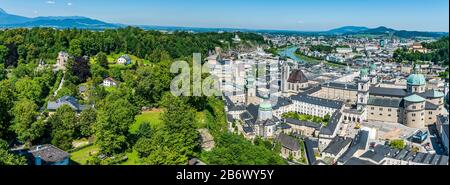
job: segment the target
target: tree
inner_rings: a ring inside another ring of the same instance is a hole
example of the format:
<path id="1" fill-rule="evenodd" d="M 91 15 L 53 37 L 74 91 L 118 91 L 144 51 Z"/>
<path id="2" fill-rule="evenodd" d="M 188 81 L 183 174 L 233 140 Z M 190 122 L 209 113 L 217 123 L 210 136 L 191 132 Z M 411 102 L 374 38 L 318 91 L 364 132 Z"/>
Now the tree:
<path id="1" fill-rule="evenodd" d="M 81 45 L 81 41 L 78 39 L 75 39 L 71 40 L 69 49 L 69 53 L 73 56 L 78 57 L 82 57 L 83 53 L 82 47 Z"/>
<path id="2" fill-rule="evenodd" d="M 7 60 L 8 52 L 8 48 L 2 45 L 0 45 L 0 64 L 5 64 Z"/>
<path id="3" fill-rule="evenodd" d="M 95 132 L 96 142 L 99 146 L 102 152 L 106 154 L 118 154 L 124 151 L 127 147 L 128 134 L 129 126 L 134 123 L 135 116 L 137 112 L 136 108 L 124 98 L 120 98 L 116 95 L 109 95 L 106 99 L 102 104 L 100 109 L 97 112 L 97 120 L 95 126 Z"/>
<path id="4" fill-rule="evenodd" d="M 32 79 L 28 77 L 26 77 L 18 80 L 15 85 L 15 91 L 17 94 L 19 98 L 23 98 L 35 101 L 35 102 L 40 101 L 41 94 L 42 92 L 42 88 L 39 84 L 39 83 Z"/>
<path id="5" fill-rule="evenodd" d="M 99 53 L 98 53 L 96 57 L 97 59 L 97 63 L 104 68 L 107 69 L 109 68 L 108 63 L 109 65 L 108 61 L 107 56 L 105 53 L 101 52 Z"/>
<path id="6" fill-rule="evenodd" d="M 170 104 L 166 104 L 165 107 L 166 109 L 162 116 L 165 127 L 169 133 L 172 133 L 171 136 L 174 136 L 172 142 L 181 142 L 179 143 L 172 143 L 171 147 L 172 146 L 180 145 L 177 149 L 181 153 L 187 156 L 192 156 L 194 153 L 194 149 L 199 146 L 198 139 L 198 133 L 196 129 L 195 110 L 187 104 L 185 100 L 179 97 L 176 97 L 169 94 L 167 102 L 171 102 Z"/>
<path id="7" fill-rule="evenodd" d="M 79 122 L 80 132 L 81 136 L 86 137 L 88 137 L 94 134 L 94 129 L 93 127 L 96 121 L 97 115 L 97 113 L 95 109 L 91 108 L 90 109 L 86 109 L 82 111 L 79 117 Z"/>
<path id="8" fill-rule="evenodd" d="M 0 138 L 5 138 L 8 132 L 8 128 L 10 127 L 10 122 L 12 118 L 11 112 L 10 111 L 12 108 L 14 104 L 14 92 L 9 82 L 10 81 L 0 81 Z"/>
<path id="9" fill-rule="evenodd" d="M 143 138 L 139 139 L 135 146 L 135 148 L 138 152 L 142 164 L 153 165 L 183 165 L 187 164 L 189 158 L 186 154 L 182 152 L 179 147 L 183 147 L 182 142 L 183 138 L 180 138 L 181 135 L 176 133 L 171 133 L 166 130 L 159 130 L 150 138 Z"/>
<path id="10" fill-rule="evenodd" d="M 207 164 L 214 165 L 282 165 L 286 164 L 277 151 L 272 151 L 261 145 L 254 145 L 243 137 L 235 134 L 226 133 L 221 135 L 215 139 L 216 143 L 216 147 L 211 151 L 202 153 L 202 158 Z"/>
<path id="11" fill-rule="evenodd" d="M 0 64 L 0 81 L 1 81 L 7 78 L 7 72 L 4 66 L 4 64 Z"/>
<path id="12" fill-rule="evenodd" d="M 403 141 L 405 140 L 401 140 L 402 139 L 398 140 L 394 140 L 390 142 L 390 146 L 393 148 L 401 150 L 405 148 L 406 146 L 405 142 Z"/>
<path id="13" fill-rule="evenodd" d="M 38 107 L 33 101 L 26 99 L 22 99 L 15 103 L 12 110 L 14 117 L 12 128 L 17 135 L 17 138 L 21 141 L 30 144 L 35 140 L 42 136 L 44 131 L 45 127 L 43 120 L 37 120 L 37 116 L 39 115 L 37 111 Z"/>
<path id="14" fill-rule="evenodd" d="M 52 140 L 52 144 L 64 150 L 69 150 L 72 146 L 72 141 L 77 138 L 78 134 L 77 129 L 78 131 L 77 119 L 76 114 L 73 110 L 69 105 L 64 105 L 57 109 L 56 113 L 49 118 L 49 122 L 51 125 L 52 130 L 51 134 Z"/>
<path id="15" fill-rule="evenodd" d="M 0 140 L 0 166 L 7 165 L 26 165 L 26 161 L 25 157 L 16 155 L 13 154 L 8 151 L 8 146 L 7 142 L 1 139 Z"/>
<path id="16" fill-rule="evenodd" d="M 145 122 L 144 122 L 140 124 L 136 134 L 138 138 L 142 138 L 142 137 L 146 138 L 150 138 L 152 136 L 152 132 L 153 132 L 151 127 L 149 123 Z"/>
<path id="17" fill-rule="evenodd" d="M 73 83 L 82 83 L 86 82 L 89 77 L 91 76 L 89 63 L 89 59 L 84 57 L 74 57 L 76 58 L 72 59 L 69 60 L 70 66 L 69 68 L 72 75 L 77 77 L 79 79 Z"/>

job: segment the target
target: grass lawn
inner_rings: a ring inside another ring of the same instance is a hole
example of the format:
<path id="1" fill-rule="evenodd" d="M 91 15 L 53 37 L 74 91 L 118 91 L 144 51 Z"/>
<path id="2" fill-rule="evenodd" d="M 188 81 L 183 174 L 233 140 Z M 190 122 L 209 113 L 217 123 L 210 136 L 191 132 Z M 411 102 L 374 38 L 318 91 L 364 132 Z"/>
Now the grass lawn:
<path id="1" fill-rule="evenodd" d="M 161 127 L 163 123 L 161 119 L 162 110 L 155 110 L 153 111 L 148 111 L 144 112 L 136 117 L 136 119 L 135 123 L 130 126 L 129 132 L 131 133 L 135 133 L 138 129 L 140 124 L 144 122 L 146 122 L 150 123 L 152 127 L 157 127 L 155 128 Z"/>
<path id="2" fill-rule="evenodd" d="M 99 150 L 98 146 L 93 145 L 88 147 L 87 147 L 75 152 L 73 152 L 69 155 L 71 155 L 71 160 L 81 165 L 86 165 L 87 161 L 91 158 L 90 153 L 95 153 L 99 151 Z"/>
<path id="3" fill-rule="evenodd" d="M 126 68 L 126 66 L 118 64 L 116 64 L 117 60 L 120 56 L 124 55 L 126 53 L 113 53 L 108 55 L 107 54 L 107 59 L 110 65 L 108 66 L 113 67 L 121 67 Z M 130 57 L 132 61 L 132 64 L 135 64 L 137 60 L 138 61 L 142 64 L 149 65 L 150 63 L 148 60 L 142 59 L 136 56 L 129 54 L 128 54 Z M 90 58 L 90 63 L 92 64 L 96 63 L 96 58 L 95 56 Z"/>

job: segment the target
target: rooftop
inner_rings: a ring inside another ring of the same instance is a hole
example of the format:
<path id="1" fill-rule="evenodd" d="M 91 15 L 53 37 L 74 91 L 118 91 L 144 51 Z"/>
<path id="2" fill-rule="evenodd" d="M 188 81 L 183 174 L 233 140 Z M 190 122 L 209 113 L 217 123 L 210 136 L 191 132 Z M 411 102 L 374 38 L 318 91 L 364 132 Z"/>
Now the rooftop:
<path id="1" fill-rule="evenodd" d="M 302 70 L 298 69 L 294 69 L 296 70 L 293 70 L 288 79 L 288 82 L 293 83 L 307 83 L 308 81 L 307 77 L 305 75 Z"/>
<path id="2" fill-rule="evenodd" d="M 330 100 L 326 99 L 309 96 L 301 93 L 290 98 L 293 100 L 310 104 L 317 105 L 330 108 L 337 109 L 341 109 L 343 105 L 343 102 L 341 101 Z"/>
<path id="3" fill-rule="evenodd" d="M 300 149 L 300 145 L 298 140 L 293 137 L 287 135 L 283 133 L 282 134 L 278 134 L 280 135 L 275 139 L 278 141 L 282 144 L 282 146 L 289 149 L 293 151 L 299 151 Z"/>
<path id="4" fill-rule="evenodd" d="M 407 96 L 407 91 L 404 89 L 391 88 L 377 87 L 370 87 L 369 92 L 372 95 L 379 96 L 396 97 L 402 98 L 406 96 Z"/>
<path id="5" fill-rule="evenodd" d="M 441 98 L 445 96 L 445 94 L 441 92 L 434 89 L 433 90 L 429 90 L 423 93 L 419 94 L 421 96 L 425 98 Z"/>
<path id="6" fill-rule="evenodd" d="M 368 101 L 368 105 L 379 106 L 387 107 L 391 107 L 395 108 L 402 107 L 403 101 L 403 100 L 399 98 L 383 98 L 374 96 L 370 96 Z"/>
<path id="7" fill-rule="evenodd" d="M 75 98 L 71 96 L 64 96 L 54 102 L 48 102 L 47 107 L 48 110 L 54 111 L 61 107 L 61 106 L 66 105 L 70 106 L 73 110 L 77 111 L 81 111 L 85 109 L 86 107 L 87 106 L 80 105 L 78 104 L 78 100 Z"/>
<path id="8" fill-rule="evenodd" d="M 43 161 L 51 163 L 58 162 L 63 160 L 70 156 L 70 154 L 52 145 L 46 144 L 47 145 L 43 145 L 35 146 L 30 149 L 30 153 L 36 158 L 38 157 L 42 159 Z"/>
<path id="9" fill-rule="evenodd" d="M 333 155 L 337 155 L 347 146 L 352 142 L 352 140 L 351 138 L 347 138 L 336 136 L 331 142 L 325 149 L 323 152 L 324 153 L 332 154 Z"/>
<path id="10" fill-rule="evenodd" d="M 339 111 L 336 111 L 331 117 L 329 122 L 327 126 L 321 128 L 320 134 L 329 135 L 333 135 L 335 132 L 341 119 L 342 115 L 343 114 Z"/>

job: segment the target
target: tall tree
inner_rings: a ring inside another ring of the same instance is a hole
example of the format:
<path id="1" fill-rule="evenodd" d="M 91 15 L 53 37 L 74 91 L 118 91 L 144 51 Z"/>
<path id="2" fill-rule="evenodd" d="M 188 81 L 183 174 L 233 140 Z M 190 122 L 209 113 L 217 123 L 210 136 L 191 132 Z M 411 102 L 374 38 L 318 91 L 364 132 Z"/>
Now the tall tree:
<path id="1" fill-rule="evenodd" d="M 72 146 L 72 141 L 77 138 L 79 132 L 78 131 L 77 119 L 76 114 L 73 110 L 69 105 L 64 105 L 57 109 L 56 113 L 52 115 L 49 119 L 49 123 L 51 124 L 52 132 L 51 134 L 52 138 L 52 144 L 64 150 L 69 150 Z"/>
<path id="2" fill-rule="evenodd" d="M 89 77 L 91 76 L 89 63 L 89 59 L 85 57 L 75 57 L 74 59 L 70 59 L 69 64 L 70 65 L 69 69 L 72 75 L 73 76 L 77 77 L 78 80 L 73 83 L 82 83 L 86 82 Z"/>
<path id="3" fill-rule="evenodd" d="M 176 164 L 186 164 L 190 157 L 194 156 L 199 146 L 198 133 L 196 129 L 195 110 L 187 104 L 185 99 L 168 94 L 163 97 L 163 104 L 166 109 L 162 116 L 162 119 L 164 123 L 164 129 L 153 134 L 151 138 L 151 149 L 147 150 L 142 150 L 142 146 L 140 151 L 145 151 L 148 153 L 139 153 L 143 156 L 148 155 L 143 160 L 145 164 L 153 164 L 157 165 L 162 164 L 167 164 L 171 165 Z"/>
<path id="4" fill-rule="evenodd" d="M 71 40 L 69 48 L 69 52 L 72 56 L 77 57 L 82 57 L 83 53 L 81 42 L 79 39 L 75 39 Z"/>
<path id="5" fill-rule="evenodd" d="M 107 55 L 105 53 L 101 52 L 99 53 L 98 53 L 96 57 L 97 61 L 98 64 L 104 68 L 107 69 L 109 68 L 108 63 Z"/>
<path id="6" fill-rule="evenodd" d="M 18 80 L 15 85 L 15 89 L 17 94 L 19 98 L 24 98 L 29 99 L 35 101 L 35 102 L 40 100 L 41 95 L 42 91 L 42 88 L 39 83 L 32 79 L 28 77 L 26 77 Z"/>
<path id="7" fill-rule="evenodd" d="M 5 65 L 0 63 L 0 81 L 1 81 L 7 78 L 7 72 L 4 66 Z"/>
<path id="8" fill-rule="evenodd" d="M 7 165 L 26 165 L 26 161 L 25 157 L 16 155 L 13 154 L 8 151 L 8 146 L 7 142 L 1 139 L 0 140 L 0 166 Z"/>
<path id="9" fill-rule="evenodd" d="M 0 81 L 0 138 L 5 138 L 6 134 L 7 136 L 8 129 L 10 126 L 10 122 L 12 118 L 11 112 L 10 111 L 12 108 L 14 104 L 14 92 L 9 81 Z"/>
<path id="10" fill-rule="evenodd" d="M 94 134 L 94 129 L 93 127 L 96 121 L 97 117 L 97 113 L 95 109 L 91 108 L 82 111 L 79 117 L 79 122 L 80 132 L 81 136 L 86 137 L 88 137 Z"/>
<path id="11" fill-rule="evenodd" d="M 8 48 L 6 46 L 0 45 L 0 64 L 5 64 L 7 60 L 8 52 Z"/>
<path id="12" fill-rule="evenodd" d="M 100 147 L 102 152 L 109 154 L 117 154 L 123 152 L 128 146 L 128 142 L 127 142 L 129 126 L 135 121 L 135 117 L 137 110 L 127 99 L 118 97 L 113 95 L 111 95 L 105 99 L 107 100 L 101 105 L 101 108 L 97 112 L 97 120 L 95 126 L 95 134 L 96 142 Z"/>
<path id="13" fill-rule="evenodd" d="M 42 136 L 45 128 L 45 126 L 42 120 L 37 120 L 37 116 L 39 115 L 37 111 L 38 107 L 33 101 L 26 99 L 22 99 L 15 103 L 12 110 L 14 117 L 12 128 L 16 133 L 19 140 L 28 144 L 32 144 L 32 142 Z"/>

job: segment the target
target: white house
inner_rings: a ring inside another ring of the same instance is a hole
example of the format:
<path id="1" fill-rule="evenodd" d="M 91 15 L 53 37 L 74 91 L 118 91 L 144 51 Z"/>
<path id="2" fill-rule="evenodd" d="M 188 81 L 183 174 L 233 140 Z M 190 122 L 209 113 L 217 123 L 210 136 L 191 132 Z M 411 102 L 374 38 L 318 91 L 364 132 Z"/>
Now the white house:
<path id="1" fill-rule="evenodd" d="M 117 83 L 113 78 L 109 77 L 107 79 L 106 77 L 103 81 L 103 86 L 106 87 L 110 87 L 117 86 Z"/>
<path id="2" fill-rule="evenodd" d="M 131 58 L 127 55 L 122 55 L 122 56 L 118 58 L 117 63 L 120 64 L 126 65 L 131 64 Z"/>

